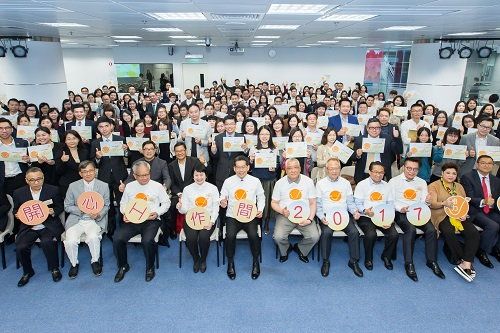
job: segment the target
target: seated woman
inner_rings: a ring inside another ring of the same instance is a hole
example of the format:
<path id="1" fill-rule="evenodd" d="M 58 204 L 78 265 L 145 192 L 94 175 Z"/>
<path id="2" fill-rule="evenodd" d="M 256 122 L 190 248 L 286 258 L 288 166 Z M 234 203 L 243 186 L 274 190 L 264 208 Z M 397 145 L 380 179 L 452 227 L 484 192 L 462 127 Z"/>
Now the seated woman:
<path id="1" fill-rule="evenodd" d="M 210 215 L 210 221 L 202 230 L 195 230 L 188 226 L 186 220 L 183 227 L 186 237 L 186 244 L 190 253 L 194 259 L 193 270 L 196 274 L 200 270 L 203 274 L 206 270 L 206 259 L 210 244 L 210 238 L 215 228 L 215 224 L 218 217 L 219 207 L 219 191 L 215 185 L 206 182 L 206 172 L 204 166 L 200 164 L 194 168 L 194 182 L 183 189 L 182 195 L 182 199 L 177 203 L 176 207 L 181 214 L 185 214 L 191 209 L 195 207 L 204 207 Z"/>
<path id="2" fill-rule="evenodd" d="M 444 237 L 445 243 L 445 254 L 449 253 L 450 261 L 456 264 L 455 270 L 468 282 L 472 282 L 476 275 L 476 273 L 472 264 L 476 253 L 479 247 L 480 234 L 467 216 L 460 219 L 451 218 L 446 215 L 444 208 L 446 207 L 453 208 L 453 203 L 452 196 L 459 196 L 466 197 L 466 193 L 461 184 L 457 182 L 458 166 L 454 163 L 445 163 L 442 167 L 442 174 L 441 179 L 434 182 L 428 186 L 428 190 L 430 197 L 431 221 Z M 463 237 L 464 244 L 463 246 L 459 240 L 457 233 Z"/>

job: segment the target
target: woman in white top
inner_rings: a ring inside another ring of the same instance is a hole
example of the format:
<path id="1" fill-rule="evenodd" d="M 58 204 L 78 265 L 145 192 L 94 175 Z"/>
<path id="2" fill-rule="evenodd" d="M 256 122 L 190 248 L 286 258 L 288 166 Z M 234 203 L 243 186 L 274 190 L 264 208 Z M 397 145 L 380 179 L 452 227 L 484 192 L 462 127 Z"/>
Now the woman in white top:
<path id="1" fill-rule="evenodd" d="M 176 207 L 181 214 L 185 214 L 190 210 L 197 207 L 205 209 L 210 216 L 210 220 L 205 222 L 207 223 L 203 229 L 199 230 L 192 229 L 185 221 L 183 229 L 186 236 L 186 244 L 190 253 L 194 259 L 193 270 L 196 274 L 200 270 L 203 274 L 206 270 L 206 259 L 210 244 L 210 237 L 214 231 L 216 221 L 218 217 L 219 207 L 219 193 L 217 187 L 210 183 L 206 182 L 206 172 L 204 166 L 197 166 L 194 171 L 194 180 L 195 182 L 185 187 L 179 200 Z"/>

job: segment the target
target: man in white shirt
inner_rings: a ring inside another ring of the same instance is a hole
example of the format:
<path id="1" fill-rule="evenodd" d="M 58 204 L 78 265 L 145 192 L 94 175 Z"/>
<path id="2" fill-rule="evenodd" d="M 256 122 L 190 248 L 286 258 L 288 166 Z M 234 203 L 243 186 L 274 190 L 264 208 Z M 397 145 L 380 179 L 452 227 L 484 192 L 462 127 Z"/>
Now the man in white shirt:
<path id="1" fill-rule="evenodd" d="M 412 142 L 408 132 L 411 130 L 415 132 L 422 127 L 426 127 L 430 129 L 430 125 L 425 121 L 421 119 L 423 115 L 423 107 L 419 104 L 412 104 L 410 111 L 411 119 L 406 120 L 402 122 L 400 127 L 401 129 L 401 137 L 404 145 L 403 150 L 403 154 L 407 151 L 410 143 Z"/>
<path id="2" fill-rule="evenodd" d="M 203 156 L 206 161 L 209 161 L 208 145 L 208 141 L 212 132 L 212 130 L 207 122 L 200 118 L 200 109 L 197 104 L 192 104 L 189 108 L 189 117 L 181 122 L 180 127 L 180 134 L 179 141 L 184 141 L 186 144 L 188 156 L 199 157 Z"/>
<path id="3" fill-rule="evenodd" d="M 329 259 L 330 255 L 333 231 L 328 225 L 326 215 L 334 210 L 340 211 L 341 210 L 351 213 L 357 221 L 360 216 L 356 208 L 354 201 L 352 188 L 350 182 L 340 176 L 341 162 L 336 158 L 330 158 L 326 164 L 326 170 L 327 176 L 320 180 L 316 183 L 317 201 L 317 210 L 316 215 L 321 222 L 321 233 L 320 244 L 323 263 L 321 270 L 322 276 L 326 277 L 329 273 L 330 263 Z M 359 232 L 351 216 L 349 222 L 343 232 L 347 235 L 348 239 L 350 259 L 348 265 L 353 271 L 356 276 L 363 277 L 363 272 L 358 264 L 360 247 Z"/>
<path id="4" fill-rule="evenodd" d="M 320 235 L 318 227 L 313 220 L 316 213 L 316 193 L 313 181 L 308 177 L 301 174 L 301 169 L 299 161 L 294 158 L 286 160 L 286 176 L 277 181 L 273 190 L 271 205 L 272 209 L 277 212 L 275 229 L 273 237 L 280 251 L 280 262 L 284 262 L 288 259 L 288 255 L 292 249 L 297 253 L 301 261 L 308 263 L 308 255 L 311 250 L 318 241 Z M 308 216 L 302 216 L 303 220 L 299 223 L 292 223 L 288 218 L 291 213 L 287 208 L 294 200 L 304 200 L 308 202 L 310 211 Z M 303 239 L 292 247 L 289 241 L 289 234 L 296 228 L 302 234 Z"/>
<path id="5" fill-rule="evenodd" d="M 370 220 L 374 215 L 374 207 L 384 204 L 393 204 L 394 200 L 392 191 L 389 185 L 383 179 L 385 173 L 383 163 L 377 161 L 370 163 L 369 170 L 369 177 L 358 183 L 355 189 L 354 196 L 356 206 L 358 211 L 362 214 L 357 223 L 364 233 L 365 267 L 369 270 L 373 270 L 373 250 L 377 236 L 376 229 L 380 230 L 384 233 L 385 243 L 383 252 L 381 257 L 385 267 L 389 270 L 393 270 L 393 265 L 391 259 L 395 256 L 398 238 L 398 234 L 393 223 L 383 227 L 378 227 Z"/>
<path id="6" fill-rule="evenodd" d="M 120 203 L 120 211 L 124 214 L 123 223 L 114 239 L 114 250 L 119 268 L 114 280 L 119 283 L 124 277 L 129 268 L 127 260 L 127 242 L 137 234 L 141 234 L 141 243 L 143 246 L 146 259 L 146 273 L 145 278 L 147 282 L 151 281 L 155 276 L 154 264 L 155 258 L 155 237 L 159 229 L 161 216 L 169 209 L 171 203 L 163 185 L 150 179 L 150 165 L 145 161 L 136 161 L 132 168 L 136 181 L 127 184 Z M 127 204 L 135 198 L 145 199 L 148 203 L 150 213 L 146 221 L 136 224 L 130 222 L 125 214 Z"/>
<path id="7" fill-rule="evenodd" d="M 401 228 L 404 233 L 403 238 L 403 251 L 405 263 L 405 270 L 408 277 L 417 283 L 418 279 L 413 261 L 413 257 L 416 235 L 416 227 L 409 222 L 406 215 L 411 205 L 423 202 L 428 203 L 430 199 L 427 188 L 427 183 L 422 179 L 417 176 L 420 165 L 419 158 L 408 157 L 404 162 L 403 173 L 393 178 L 389 181 L 393 194 L 395 202 L 396 216 L 395 221 Z M 433 272 L 437 276 L 444 279 L 445 277 L 437 262 L 437 231 L 430 220 L 418 228 L 424 232 L 427 265 Z"/>
<path id="8" fill-rule="evenodd" d="M 259 179 L 248 174 L 250 167 L 250 162 L 247 156 L 237 156 L 234 160 L 234 170 L 235 174 L 224 181 L 221 191 L 220 206 L 223 208 L 227 208 L 225 221 L 226 227 L 225 245 L 228 262 L 227 275 L 233 281 L 236 277 L 236 273 L 234 263 L 234 259 L 236 236 L 241 229 L 247 233 L 253 258 L 253 265 L 251 275 L 252 279 L 257 279 L 260 274 L 260 270 L 259 259 L 261 251 L 261 242 L 258 235 L 258 221 L 262 216 L 265 205 L 265 194 L 261 183 Z M 248 200 L 257 205 L 257 213 L 256 218 L 247 223 L 239 222 L 234 214 L 234 209 L 239 200 Z"/>

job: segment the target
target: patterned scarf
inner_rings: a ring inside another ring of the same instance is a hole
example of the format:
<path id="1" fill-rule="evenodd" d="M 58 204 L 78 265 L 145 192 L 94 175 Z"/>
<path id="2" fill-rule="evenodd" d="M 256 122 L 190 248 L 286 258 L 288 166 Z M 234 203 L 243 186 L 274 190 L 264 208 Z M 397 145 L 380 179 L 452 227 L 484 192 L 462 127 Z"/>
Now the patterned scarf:
<path id="1" fill-rule="evenodd" d="M 464 229 L 462 224 L 460 220 L 455 218 L 449 217 L 450 223 L 451 225 L 455 227 L 455 232 L 463 231 Z M 456 189 L 456 185 L 454 181 L 453 184 L 451 188 L 447 187 L 444 182 L 443 178 L 441 178 L 441 182 L 443 186 L 450 195 L 451 196 L 456 196 L 457 194 Z"/>

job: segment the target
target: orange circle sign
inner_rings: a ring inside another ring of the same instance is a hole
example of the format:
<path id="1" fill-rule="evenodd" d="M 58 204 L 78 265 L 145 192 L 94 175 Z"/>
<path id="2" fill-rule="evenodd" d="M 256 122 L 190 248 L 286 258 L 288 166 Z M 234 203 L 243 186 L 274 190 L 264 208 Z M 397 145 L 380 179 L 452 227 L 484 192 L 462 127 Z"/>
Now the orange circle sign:
<path id="1" fill-rule="evenodd" d="M 369 199 L 371 201 L 378 202 L 376 201 L 381 201 L 383 200 L 383 196 L 382 193 L 375 191 L 370 194 Z"/>
<path id="2" fill-rule="evenodd" d="M 207 198 L 203 196 L 198 196 L 200 197 L 195 198 L 195 202 L 194 202 L 196 207 L 198 207 L 202 208 L 206 207 L 208 203 Z"/>
<path id="3" fill-rule="evenodd" d="M 467 198 L 465 198 L 461 196 L 451 196 L 453 203 L 453 208 L 445 207 L 444 206 L 444 210 L 447 216 L 452 217 L 450 218 L 460 219 L 466 216 L 467 216 L 469 209 L 469 204 Z"/>
<path id="4" fill-rule="evenodd" d="M 497 200 L 497 207 L 500 212 L 500 196 Z"/>
<path id="5" fill-rule="evenodd" d="M 146 200 L 140 199 L 136 197 L 129 201 L 125 208 L 125 215 L 129 221 L 135 224 L 141 223 L 147 220 L 150 214 L 150 209 Z"/>
<path id="6" fill-rule="evenodd" d="M 43 202 L 38 200 L 30 200 L 23 203 L 19 208 L 17 213 L 19 220 L 23 223 L 27 225 L 34 226 L 41 224 L 46 221 L 49 216 L 49 209 L 47 205 Z"/>
<path id="7" fill-rule="evenodd" d="M 332 191 L 331 191 L 329 195 L 329 199 L 334 202 L 337 202 L 341 200 L 342 199 L 342 195 L 340 191 L 334 190 Z"/>
<path id="8" fill-rule="evenodd" d="M 97 214 L 103 210 L 104 206 L 104 200 L 101 194 L 97 192 L 84 192 L 78 197 L 77 202 L 78 207 L 83 213 L 88 214 Z"/>
<path id="9" fill-rule="evenodd" d="M 248 200 L 238 200 L 235 204 L 233 210 L 233 215 L 236 220 L 242 223 L 248 223 L 254 220 L 258 212 L 256 203 L 252 202 Z"/>
<path id="10" fill-rule="evenodd" d="M 247 198 L 247 194 L 246 190 L 242 189 L 238 189 L 234 192 L 234 196 L 235 200 L 245 200 Z"/>
<path id="11" fill-rule="evenodd" d="M 403 195 L 404 199 L 409 200 L 415 200 L 417 196 L 417 191 L 413 189 L 409 188 L 403 191 Z"/>
<path id="12" fill-rule="evenodd" d="M 209 214 L 207 210 L 203 208 L 199 207 L 194 207 L 187 212 L 185 216 L 187 225 L 192 229 L 195 230 L 201 230 L 210 225 L 211 223 L 211 219 Z"/>
<path id="13" fill-rule="evenodd" d="M 302 193 L 300 189 L 294 188 L 295 189 L 291 189 L 289 193 L 289 198 L 292 200 L 300 200 L 302 197 Z"/>

